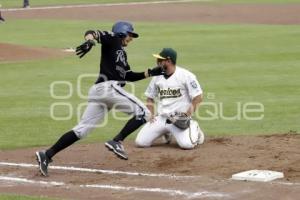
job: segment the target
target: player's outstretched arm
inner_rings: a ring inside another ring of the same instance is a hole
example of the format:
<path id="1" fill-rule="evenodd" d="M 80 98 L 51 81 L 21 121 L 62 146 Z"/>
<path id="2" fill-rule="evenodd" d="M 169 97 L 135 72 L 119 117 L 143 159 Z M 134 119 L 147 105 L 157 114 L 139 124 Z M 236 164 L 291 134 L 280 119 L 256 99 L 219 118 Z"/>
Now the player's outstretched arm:
<path id="1" fill-rule="evenodd" d="M 84 38 L 86 41 L 84 42 L 76 48 L 76 55 L 80 56 L 78 57 L 81 58 L 85 55 L 85 54 L 89 52 L 95 44 L 95 41 L 93 40 L 97 40 L 97 33 L 94 31 L 90 30 L 85 33 Z"/>
<path id="2" fill-rule="evenodd" d="M 128 81 L 132 82 L 144 79 L 149 77 L 163 75 L 164 73 L 161 67 L 159 66 L 157 66 L 151 69 L 148 69 L 144 72 L 139 72 L 127 71 L 125 75 L 125 80 Z"/>
<path id="3" fill-rule="evenodd" d="M 78 54 L 79 58 L 82 58 L 85 54 L 89 52 L 95 44 L 96 43 L 92 40 L 87 40 L 76 48 L 76 54 L 77 56 Z"/>

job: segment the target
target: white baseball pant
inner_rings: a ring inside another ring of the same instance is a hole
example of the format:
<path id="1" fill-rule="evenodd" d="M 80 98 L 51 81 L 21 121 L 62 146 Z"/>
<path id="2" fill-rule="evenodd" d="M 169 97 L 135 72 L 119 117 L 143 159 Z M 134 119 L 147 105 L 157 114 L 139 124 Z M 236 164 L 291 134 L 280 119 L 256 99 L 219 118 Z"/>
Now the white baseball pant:
<path id="1" fill-rule="evenodd" d="M 156 139 L 167 133 L 170 133 L 176 140 L 178 145 L 183 149 L 191 149 L 198 145 L 199 144 L 203 144 L 204 140 L 204 134 L 200 128 L 197 122 L 193 120 L 191 120 L 190 128 L 183 130 L 178 128 L 172 124 L 167 124 L 166 121 L 166 117 L 160 116 L 156 116 L 154 122 L 147 122 L 145 126 L 141 129 L 136 138 L 135 142 L 138 147 L 150 147 Z"/>
<path id="2" fill-rule="evenodd" d="M 74 131 L 78 138 L 82 138 L 88 135 L 98 124 L 102 122 L 106 114 L 112 109 L 116 109 L 127 114 L 136 116 L 138 118 L 148 121 L 150 116 L 150 112 L 147 108 L 138 98 L 124 90 L 123 88 L 119 86 L 117 81 L 107 81 L 105 82 L 99 83 L 92 86 L 89 91 L 88 98 L 88 104 L 79 123 L 72 129 Z"/>

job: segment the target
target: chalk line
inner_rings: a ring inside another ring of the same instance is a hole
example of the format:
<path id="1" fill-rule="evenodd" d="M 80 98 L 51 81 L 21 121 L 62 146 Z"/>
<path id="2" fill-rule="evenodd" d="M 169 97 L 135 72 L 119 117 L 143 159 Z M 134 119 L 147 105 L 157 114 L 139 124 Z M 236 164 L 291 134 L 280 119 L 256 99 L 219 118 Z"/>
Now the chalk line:
<path id="1" fill-rule="evenodd" d="M 183 196 L 189 199 L 198 198 L 205 198 L 209 197 L 216 198 L 220 198 L 225 199 L 223 198 L 230 196 L 227 194 L 225 194 L 217 192 L 201 191 L 197 192 L 190 192 L 182 190 L 169 189 L 155 188 L 137 187 L 133 186 L 109 185 L 101 184 L 91 184 L 93 185 L 85 184 L 78 185 L 72 184 L 68 184 L 63 182 L 47 181 L 39 181 L 16 177 L 6 176 L 0 176 L 0 181 L 5 181 L 18 183 L 29 184 L 45 185 L 47 186 L 64 187 L 68 188 L 72 187 L 89 188 L 95 188 L 121 191 L 138 192 L 143 192 L 158 193 L 165 194 L 173 196 Z"/>
<path id="2" fill-rule="evenodd" d="M 133 176 L 140 176 L 155 177 L 159 177 L 176 178 L 180 179 L 181 178 L 187 179 L 185 178 L 199 178 L 202 176 L 183 176 L 170 174 L 158 173 L 152 173 L 134 172 L 124 171 L 110 170 L 98 169 L 86 168 L 76 167 L 70 166 L 72 167 L 62 166 L 49 166 L 49 169 L 63 170 L 68 171 L 74 171 L 85 172 L 96 173 L 111 174 L 115 174 Z M 38 165 L 34 164 L 22 163 L 0 162 L 0 166 L 10 166 L 28 168 L 38 168 Z"/>

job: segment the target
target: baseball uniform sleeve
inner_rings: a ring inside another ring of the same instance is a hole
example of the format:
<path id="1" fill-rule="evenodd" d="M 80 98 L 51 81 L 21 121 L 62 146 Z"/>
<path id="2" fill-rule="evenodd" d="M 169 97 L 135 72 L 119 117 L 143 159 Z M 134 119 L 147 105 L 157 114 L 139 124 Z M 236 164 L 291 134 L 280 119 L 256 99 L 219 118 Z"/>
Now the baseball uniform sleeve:
<path id="1" fill-rule="evenodd" d="M 114 34 L 111 32 L 107 31 L 103 31 L 97 30 L 97 32 L 96 30 L 94 34 L 93 34 L 95 39 L 96 39 L 98 43 L 105 44 L 106 44 L 113 38 Z"/>
<path id="2" fill-rule="evenodd" d="M 158 77 L 153 77 L 145 92 L 145 95 L 146 97 L 154 99 L 156 96 L 157 98 L 157 89 L 155 85 L 156 79 Z"/>
<path id="3" fill-rule="evenodd" d="M 190 98 L 192 99 L 197 96 L 202 94 L 203 92 L 201 87 L 195 75 L 193 74 L 188 74 L 186 77 L 186 87 L 187 87 Z"/>

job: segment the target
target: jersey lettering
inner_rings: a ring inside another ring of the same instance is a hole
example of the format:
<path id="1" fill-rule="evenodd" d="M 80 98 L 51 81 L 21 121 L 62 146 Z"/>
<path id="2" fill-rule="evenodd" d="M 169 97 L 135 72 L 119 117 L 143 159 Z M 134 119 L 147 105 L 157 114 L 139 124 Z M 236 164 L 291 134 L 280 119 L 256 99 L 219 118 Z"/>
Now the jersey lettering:
<path id="1" fill-rule="evenodd" d="M 170 98 L 174 98 L 181 97 L 182 95 L 181 90 L 180 92 L 180 88 L 176 89 L 169 88 L 167 89 L 162 89 L 158 88 L 159 98 L 161 99 Z"/>
<path id="2" fill-rule="evenodd" d="M 124 53 L 124 51 L 122 50 L 117 50 L 116 53 L 117 54 L 116 63 L 121 62 L 122 62 L 125 67 L 127 64 L 126 59 Z"/>
<path id="3" fill-rule="evenodd" d="M 125 50 L 122 45 L 122 39 L 116 36 L 112 33 L 107 31 L 97 31 L 97 33 L 101 42 L 101 54 L 100 69 L 100 73 L 96 83 L 98 83 L 110 80 L 120 81 L 124 81 L 124 80 L 126 76 L 126 71 L 130 70 L 130 67 L 127 61 L 127 55 Z"/>

